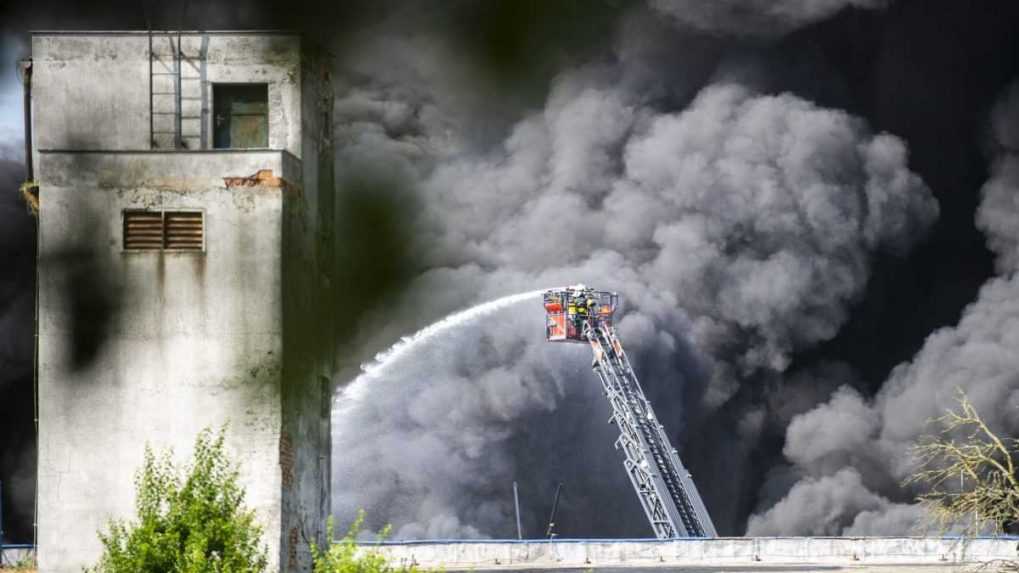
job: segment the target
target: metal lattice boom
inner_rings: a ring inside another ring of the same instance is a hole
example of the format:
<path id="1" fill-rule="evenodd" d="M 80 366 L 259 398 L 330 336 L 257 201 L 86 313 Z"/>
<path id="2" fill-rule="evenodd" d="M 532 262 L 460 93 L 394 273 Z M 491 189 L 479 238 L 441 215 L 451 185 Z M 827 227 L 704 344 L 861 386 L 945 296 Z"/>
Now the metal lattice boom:
<path id="1" fill-rule="evenodd" d="M 581 286 L 546 292 L 545 304 L 549 319 L 546 335 L 550 341 L 588 342 L 594 353 L 593 368 L 600 380 L 613 411 L 610 421 L 617 425 L 621 434 L 614 445 L 624 453 L 624 466 L 656 537 L 663 539 L 682 537 L 713 537 L 718 535 L 688 471 L 684 467 L 645 395 L 615 332 L 612 320 L 619 295 L 595 291 Z"/>

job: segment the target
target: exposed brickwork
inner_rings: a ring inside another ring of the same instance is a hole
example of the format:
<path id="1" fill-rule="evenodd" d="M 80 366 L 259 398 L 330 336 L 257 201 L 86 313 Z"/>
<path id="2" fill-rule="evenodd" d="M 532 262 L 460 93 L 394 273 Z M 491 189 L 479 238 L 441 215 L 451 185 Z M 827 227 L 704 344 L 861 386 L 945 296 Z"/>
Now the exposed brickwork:
<path id="1" fill-rule="evenodd" d="M 282 485 L 284 489 L 292 489 L 295 479 L 295 464 L 296 456 L 294 450 L 292 441 L 288 433 L 284 431 L 281 435 L 280 442 L 280 455 L 281 477 Z"/>
<path id="2" fill-rule="evenodd" d="M 297 566 L 297 551 L 299 536 L 297 526 L 290 528 L 288 535 L 287 546 L 288 565 L 293 571 Z"/>
<path id="3" fill-rule="evenodd" d="M 231 177 L 223 177 L 224 183 L 227 188 L 244 187 L 253 187 L 258 186 L 279 188 L 283 188 L 287 187 L 287 183 L 283 178 L 275 176 L 273 170 L 269 169 L 261 169 L 251 176 Z"/>

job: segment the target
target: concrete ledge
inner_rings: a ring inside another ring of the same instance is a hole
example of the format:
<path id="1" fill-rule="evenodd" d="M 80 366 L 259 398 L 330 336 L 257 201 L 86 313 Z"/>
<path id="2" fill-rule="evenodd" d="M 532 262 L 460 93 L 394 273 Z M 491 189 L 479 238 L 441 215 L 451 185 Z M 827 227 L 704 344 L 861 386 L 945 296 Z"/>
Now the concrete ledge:
<path id="1" fill-rule="evenodd" d="M 35 548 L 30 545 L 0 545 L 0 567 L 7 566 L 15 566 L 35 559 Z"/>
<path id="2" fill-rule="evenodd" d="M 144 187 L 184 191 L 195 188 L 215 187 L 223 188 L 223 177 L 248 177 L 263 169 L 272 170 L 275 175 L 293 183 L 301 182 L 301 161 L 285 150 L 203 150 L 187 151 L 165 150 L 90 150 L 86 151 L 38 150 L 39 182 L 43 190 L 52 187 L 80 188 L 84 186 L 106 189 L 135 189 Z"/>
<path id="3" fill-rule="evenodd" d="M 362 550 L 380 552 L 394 564 L 450 569 L 495 568 L 586 568 L 596 566 L 631 567 L 676 566 L 801 566 L 852 567 L 885 565 L 892 566 L 943 566 L 986 563 L 1003 560 L 1017 560 L 1017 537 L 979 538 L 878 537 L 805 537 L 801 538 L 732 538 L 653 540 L 470 541 L 389 542 L 361 545 Z"/>

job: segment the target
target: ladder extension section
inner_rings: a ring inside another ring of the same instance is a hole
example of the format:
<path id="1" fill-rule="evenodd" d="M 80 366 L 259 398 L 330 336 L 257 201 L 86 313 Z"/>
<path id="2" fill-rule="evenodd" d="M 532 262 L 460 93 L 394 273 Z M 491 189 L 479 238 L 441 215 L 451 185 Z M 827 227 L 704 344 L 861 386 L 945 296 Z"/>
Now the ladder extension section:
<path id="1" fill-rule="evenodd" d="M 604 325 L 588 325 L 587 334 L 595 356 L 593 365 L 613 410 L 611 421 L 619 428 L 621 434 L 614 445 L 625 454 L 624 466 L 656 536 L 662 539 L 681 537 L 715 537 L 717 533 L 689 473 L 680 460 L 646 398 L 612 326 Z"/>
<path id="2" fill-rule="evenodd" d="M 593 368 L 600 380 L 613 412 L 610 421 L 618 427 L 620 434 L 614 445 L 624 453 L 624 466 L 656 537 L 663 539 L 682 537 L 716 537 L 717 533 L 689 472 L 684 467 L 645 395 L 617 336 L 613 322 L 619 299 L 618 294 L 578 285 L 549 291 L 543 295 L 546 314 L 546 339 L 551 342 L 590 344 L 594 354 Z"/>

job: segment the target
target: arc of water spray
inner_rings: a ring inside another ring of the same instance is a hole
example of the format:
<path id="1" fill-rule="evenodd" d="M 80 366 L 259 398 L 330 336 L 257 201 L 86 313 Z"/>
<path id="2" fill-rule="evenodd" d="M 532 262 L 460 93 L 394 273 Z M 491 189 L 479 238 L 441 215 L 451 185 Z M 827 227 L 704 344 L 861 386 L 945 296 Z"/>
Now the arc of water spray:
<path id="1" fill-rule="evenodd" d="M 430 340 L 452 329 L 512 305 L 541 296 L 547 289 L 540 289 L 511 295 L 480 304 L 444 317 L 411 335 L 404 337 L 389 348 L 377 354 L 372 361 L 361 366 L 362 373 L 341 391 L 340 398 L 356 399 L 363 391 L 368 380 L 383 373 L 387 367 L 415 350 Z"/>

